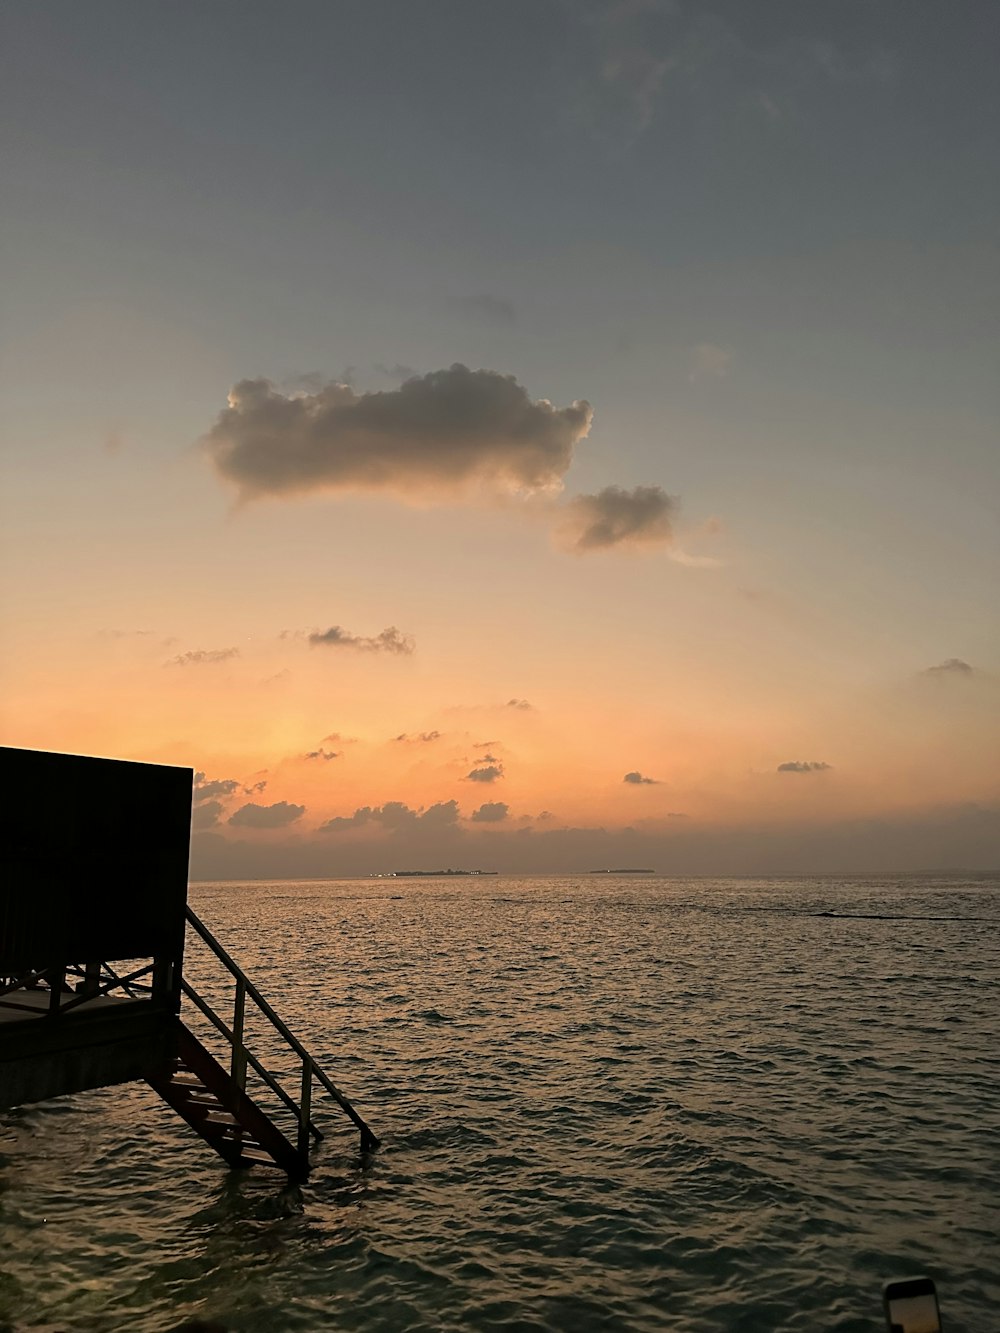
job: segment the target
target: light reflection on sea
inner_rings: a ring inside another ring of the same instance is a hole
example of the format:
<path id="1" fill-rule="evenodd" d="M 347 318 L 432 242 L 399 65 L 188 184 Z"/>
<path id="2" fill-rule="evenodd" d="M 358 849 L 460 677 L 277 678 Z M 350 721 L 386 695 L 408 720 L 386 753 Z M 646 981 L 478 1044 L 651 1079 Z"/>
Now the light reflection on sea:
<path id="1" fill-rule="evenodd" d="M 948 1333 L 980 1333 L 1000 1326 L 997 1256 L 1000 1118 L 996 1035 L 1000 885 L 989 878 L 737 881 L 600 878 L 313 882 L 192 886 L 192 904 L 371 1122 L 385 1147 L 362 1163 L 354 1131 L 325 1098 L 315 1108 L 327 1133 L 307 1186 L 289 1187 L 276 1172 L 231 1173 L 142 1085 L 108 1089 L 0 1114 L 0 1328 L 95 1333 L 166 1330 L 188 1317 L 216 1318 L 237 1331 L 578 1330 L 691 1333 L 780 1330 L 866 1332 L 882 1327 L 878 1290 L 885 1277 L 928 1271 L 937 1277 Z"/>

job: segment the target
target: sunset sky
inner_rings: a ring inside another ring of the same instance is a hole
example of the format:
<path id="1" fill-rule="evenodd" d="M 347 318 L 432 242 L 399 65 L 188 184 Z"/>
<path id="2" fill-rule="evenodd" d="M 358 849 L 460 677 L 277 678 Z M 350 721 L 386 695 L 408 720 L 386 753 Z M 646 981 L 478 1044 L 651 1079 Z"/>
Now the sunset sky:
<path id="1" fill-rule="evenodd" d="M 15 0 L 4 7 L 0 80 L 6 121 L 0 378 L 3 405 L 2 742 L 190 766 L 199 772 L 192 871 L 196 877 L 324 876 L 455 865 L 530 872 L 647 865 L 665 874 L 995 868 L 1000 862 L 1000 459 L 996 7 L 992 0 L 873 2 L 621 0 Z"/>

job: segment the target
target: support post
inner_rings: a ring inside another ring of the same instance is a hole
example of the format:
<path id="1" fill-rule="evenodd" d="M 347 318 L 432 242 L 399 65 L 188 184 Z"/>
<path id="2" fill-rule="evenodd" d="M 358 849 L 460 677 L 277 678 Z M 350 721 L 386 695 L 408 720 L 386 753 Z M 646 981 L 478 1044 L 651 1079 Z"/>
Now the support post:
<path id="1" fill-rule="evenodd" d="M 246 1091 L 247 1058 L 244 1040 L 246 986 L 243 976 L 237 976 L 236 981 L 233 1027 L 233 1042 L 231 1062 L 231 1076 L 241 1090 Z"/>
<path id="2" fill-rule="evenodd" d="M 311 1107 L 312 1066 L 309 1060 L 303 1058 L 301 1092 L 297 1147 L 305 1163 L 308 1163 Z"/>

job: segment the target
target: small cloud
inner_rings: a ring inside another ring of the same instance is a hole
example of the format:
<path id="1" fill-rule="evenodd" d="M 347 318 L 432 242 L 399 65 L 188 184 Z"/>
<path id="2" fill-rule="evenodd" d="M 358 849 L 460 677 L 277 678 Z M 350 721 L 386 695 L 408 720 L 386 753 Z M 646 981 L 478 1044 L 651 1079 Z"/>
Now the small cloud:
<path id="1" fill-rule="evenodd" d="M 341 752 L 329 751 L 322 748 L 307 753 L 303 756 L 307 760 L 311 760 L 330 761 L 341 757 Z"/>
<path id="2" fill-rule="evenodd" d="M 459 299 L 454 304 L 459 311 L 481 323 L 494 327 L 512 327 L 516 322 L 516 310 L 510 302 L 487 293 L 483 293 Z"/>
<path id="3" fill-rule="evenodd" d="M 315 631 L 308 634 L 308 642 L 312 646 L 340 647 L 366 652 L 381 652 L 397 655 L 411 655 L 415 650 L 415 642 L 411 636 L 402 633 L 394 626 L 388 627 L 374 637 L 364 637 L 353 634 L 335 625 L 324 632 Z"/>
<path id="4" fill-rule="evenodd" d="M 706 342 L 697 344 L 691 349 L 690 358 L 689 380 L 693 383 L 702 381 L 723 379 L 728 375 L 733 356 L 732 352 L 714 343 Z"/>
<path id="5" fill-rule="evenodd" d="M 401 733 L 392 739 L 393 743 L 424 744 L 431 743 L 440 738 L 441 734 L 438 730 L 431 731 L 413 734 Z"/>
<path id="6" fill-rule="evenodd" d="M 243 794 L 250 795 L 258 794 L 266 788 L 267 784 L 266 778 L 262 778 L 255 783 L 243 787 Z"/>
<path id="7" fill-rule="evenodd" d="M 235 647 L 215 650 L 193 650 L 178 655 L 166 662 L 164 666 L 180 666 L 217 664 L 232 659 L 239 655 L 239 649 Z"/>
<path id="8" fill-rule="evenodd" d="M 503 766 L 499 763 L 495 763 L 489 765 L 471 770 L 467 775 L 467 780 L 482 783 L 491 783 L 500 779 L 503 775 Z"/>
<path id="9" fill-rule="evenodd" d="M 807 773 L 831 770 L 832 766 L 828 763 L 821 761 L 788 761 L 778 765 L 776 771 L 781 772 Z"/>
<path id="10" fill-rule="evenodd" d="M 242 806 L 229 818 L 228 823 L 234 826 L 255 829 L 270 829 L 286 827 L 300 818 L 305 812 L 306 807 L 282 801 L 266 806 L 251 802 Z"/>
<path id="11" fill-rule="evenodd" d="M 565 550 L 580 553 L 626 546 L 669 545 L 673 540 L 672 520 L 680 503 L 658 486 L 639 486 L 630 491 L 610 485 L 596 494 L 576 496 L 564 506 L 555 533 L 558 544 Z"/>
<path id="12" fill-rule="evenodd" d="M 505 707 L 515 709 L 521 711 L 532 711 L 534 706 L 530 702 L 525 699 L 516 698 L 512 698 L 507 701 Z"/>
<path id="13" fill-rule="evenodd" d="M 622 780 L 624 783 L 632 785 L 659 785 L 659 780 L 644 775 L 638 771 L 632 771 L 625 774 Z"/>
<path id="14" fill-rule="evenodd" d="M 193 798 L 195 804 L 222 796 L 227 798 L 240 788 L 239 781 L 229 779 L 208 781 L 204 772 L 196 772 L 194 777 Z"/>
<path id="15" fill-rule="evenodd" d="M 503 821 L 509 815 L 509 806 L 502 802 L 486 802 L 474 811 L 470 817 L 473 822 L 482 822 L 493 823 Z"/>
<path id="16" fill-rule="evenodd" d="M 288 668 L 285 668 L 265 678 L 260 681 L 260 687 L 265 688 L 277 685 L 289 679 L 292 673 Z"/>
<path id="17" fill-rule="evenodd" d="M 967 677 L 975 674 L 973 667 L 962 659 L 952 658 L 946 660 L 939 664 L 926 669 L 922 674 L 933 677 Z"/>
<path id="18" fill-rule="evenodd" d="M 308 494 L 319 491 L 388 493 L 405 501 L 424 500 L 449 501 L 470 493 L 504 498 L 512 494 L 551 492 L 560 489 L 577 443 L 590 432 L 591 406 L 581 399 L 561 409 L 544 399 L 533 400 L 513 376 L 457 365 L 408 379 L 396 389 L 359 393 L 348 384 L 331 382 L 312 392 L 283 393 L 268 379 L 241 380 L 230 392 L 228 404 L 202 441 L 220 477 L 236 486 L 241 499 Z"/>

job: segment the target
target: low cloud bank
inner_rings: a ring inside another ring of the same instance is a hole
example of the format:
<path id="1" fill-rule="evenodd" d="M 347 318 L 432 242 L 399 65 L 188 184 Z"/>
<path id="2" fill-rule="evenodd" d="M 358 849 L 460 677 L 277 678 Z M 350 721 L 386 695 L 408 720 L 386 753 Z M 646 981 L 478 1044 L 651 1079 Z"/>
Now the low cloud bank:
<path id="1" fill-rule="evenodd" d="M 355 837 L 297 836 L 284 841 L 241 840 L 209 830 L 195 834 L 191 875 L 196 879 L 257 879 L 362 874 L 386 868 L 386 827 L 391 830 L 391 858 L 413 864 L 462 865 L 473 851 L 478 865 L 505 873 L 584 873 L 597 865 L 650 865 L 664 875 L 727 875 L 750 876 L 827 873 L 860 874 L 957 869 L 992 871 L 1000 862 L 1000 807 L 973 805 L 921 808 L 904 815 L 789 826 L 769 825 L 738 827 L 673 818 L 668 829 L 536 828 L 530 830 L 501 821 L 477 821 L 475 830 L 459 818 L 453 802 L 422 813 L 392 802 L 378 809 L 362 808 L 351 819 L 329 821 L 327 833 L 356 828 Z"/>
<path id="2" fill-rule="evenodd" d="M 830 770 L 832 766 L 828 763 L 821 761 L 788 761 L 777 765 L 777 772 L 809 773 Z"/>

